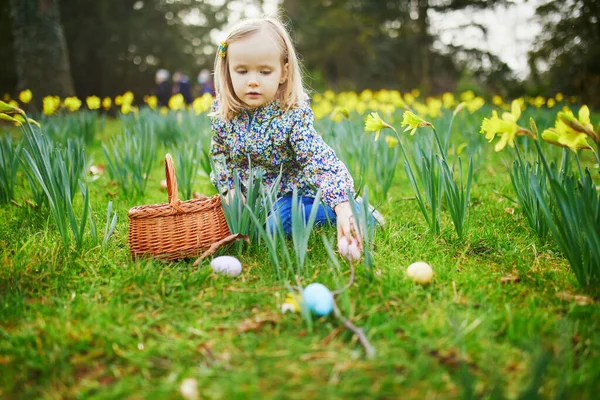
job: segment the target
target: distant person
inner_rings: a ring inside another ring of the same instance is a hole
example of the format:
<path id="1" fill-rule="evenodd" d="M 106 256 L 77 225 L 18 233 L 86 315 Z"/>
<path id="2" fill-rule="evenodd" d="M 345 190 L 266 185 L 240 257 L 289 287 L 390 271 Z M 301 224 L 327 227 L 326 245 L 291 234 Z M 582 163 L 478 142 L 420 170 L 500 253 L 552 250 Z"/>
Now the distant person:
<path id="1" fill-rule="evenodd" d="M 178 71 L 173 74 L 173 88 L 172 93 L 173 95 L 177 94 L 181 94 L 184 99 L 186 104 L 191 104 L 192 100 L 191 90 L 191 86 L 188 77 L 184 74 Z"/>
<path id="2" fill-rule="evenodd" d="M 199 95 L 201 96 L 206 93 L 210 93 L 214 98 L 215 94 L 215 89 L 213 81 L 211 75 L 210 71 L 208 69 L 204 69 L 199 72 L 198 78 L 198 83 L 200 86 L 200 90 Z"/>
<path id="3" fill-rule="evenodd" d="M 155 79 L 156 85 L 154 93 L 157 98 L 159 106 L 167 106 L 172 93 L 171 85 L 169 79 L 171 74 L 165 69 L 160 69 L 156 72 Z"/>

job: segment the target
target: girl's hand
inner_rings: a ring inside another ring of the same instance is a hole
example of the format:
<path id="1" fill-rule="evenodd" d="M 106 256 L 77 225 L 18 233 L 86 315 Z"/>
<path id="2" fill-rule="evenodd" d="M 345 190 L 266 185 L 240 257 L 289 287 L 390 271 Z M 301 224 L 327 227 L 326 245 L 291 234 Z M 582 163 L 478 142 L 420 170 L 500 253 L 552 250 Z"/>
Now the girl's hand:
<path id="1" fill-rule="evenodd" d="M 338 243 L 344 238 L 350 243 L 353 237 L 356 241 L 360 249 L 362 250 L 362 237 L 353 215 L 350 203 L 346 201 L 335 206 L 334 212 L 336 213 L 337 221 L 338 239 Z"/>

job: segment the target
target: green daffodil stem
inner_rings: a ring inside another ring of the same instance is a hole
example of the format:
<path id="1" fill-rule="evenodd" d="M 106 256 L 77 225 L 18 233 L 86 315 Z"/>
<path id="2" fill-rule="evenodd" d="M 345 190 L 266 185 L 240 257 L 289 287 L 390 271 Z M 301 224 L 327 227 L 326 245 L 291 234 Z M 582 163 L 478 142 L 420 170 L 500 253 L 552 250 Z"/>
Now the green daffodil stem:
<path id="1" fill-rule="evenodd" d="M 398 141 L 398 143 L 400 147 L 406 161 L 408 162 L 409 159 L 405 149 L 404 147 L 400 136 L 396 129 L 392 127 L 390 127 L 393 131 Z"/>
<path id="2" fill-rule="evenodd" d="M 598 163 L 600 166 L 600 141 L 598 142 L 597 143 L 597 149 L 595 152 L 593 148 L 591 148 L 592 153 L 593 152 Z"/>
<path id="3" fill-rule="evenodd" d="M 444 149 L 444 148 L 441 143 L 439 136 L 435 128 L 436 127 L 431 126 L 432 131 L 433 130 L 435 138 L 439 148 L 443 160 L 446 160 L 446 155 Z"/>

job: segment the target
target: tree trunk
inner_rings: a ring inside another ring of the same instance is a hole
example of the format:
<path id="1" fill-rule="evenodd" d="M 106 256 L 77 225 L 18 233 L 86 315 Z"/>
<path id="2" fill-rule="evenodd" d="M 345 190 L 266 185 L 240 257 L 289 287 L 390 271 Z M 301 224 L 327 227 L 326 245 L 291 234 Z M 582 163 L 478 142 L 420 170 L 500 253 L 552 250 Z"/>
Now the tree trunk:
<path id="1" fill-rule="evenodd" d="M 10 11 L 15 52 L 15 63 L 18 79 L 17 90 L 31 89 L 37 104 L 41 104 L 41 99 L 47 95 L 70 96 L 75 94 L 71 73 L 67 48 L 59 13 L 58 0 L 10 0 Z"/>

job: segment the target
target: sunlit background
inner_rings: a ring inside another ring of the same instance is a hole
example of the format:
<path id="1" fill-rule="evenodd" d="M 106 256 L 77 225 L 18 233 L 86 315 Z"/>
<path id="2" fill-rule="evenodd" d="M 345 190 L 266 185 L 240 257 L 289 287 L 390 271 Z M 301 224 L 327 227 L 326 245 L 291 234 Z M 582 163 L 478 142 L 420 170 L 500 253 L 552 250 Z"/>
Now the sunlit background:
<path id="1" fill-rule="evenodd" d="M 47 0 L 43 1 L 12 1 L 0 10 L 0 35 L 4 38 L 0 51 L 0 94 L 14 95 L 23 89 L 32 89 L 39 104 L 45 95 L 112 96 L 130 90 L 139 98 L 153 91 L 155 74 L 158 69 L 183 72 L 195 87 L 199 70 L 212 68 L 216 47 L 230 25 L 243 18 L 279 13 L 290 27 L 304 62 L 308 86 L 314 91 L 334 90 L 395 89 L 402 91 L 418 88 L 424 93 L 435 95 L 448 91 L 472 90 L 484 96 L 548 95 L 559 92 L 580 97 L 586 103 L 597 106 L 600 81 L 599 29 L 600 5 L 596 0 L 511 0 L 493 1 L 471 0 L 344 1 L 338 0 L 141 0 L 88 2 L 83 0 Z M 58 34 L 44 32 L 49 29 Z"/>

